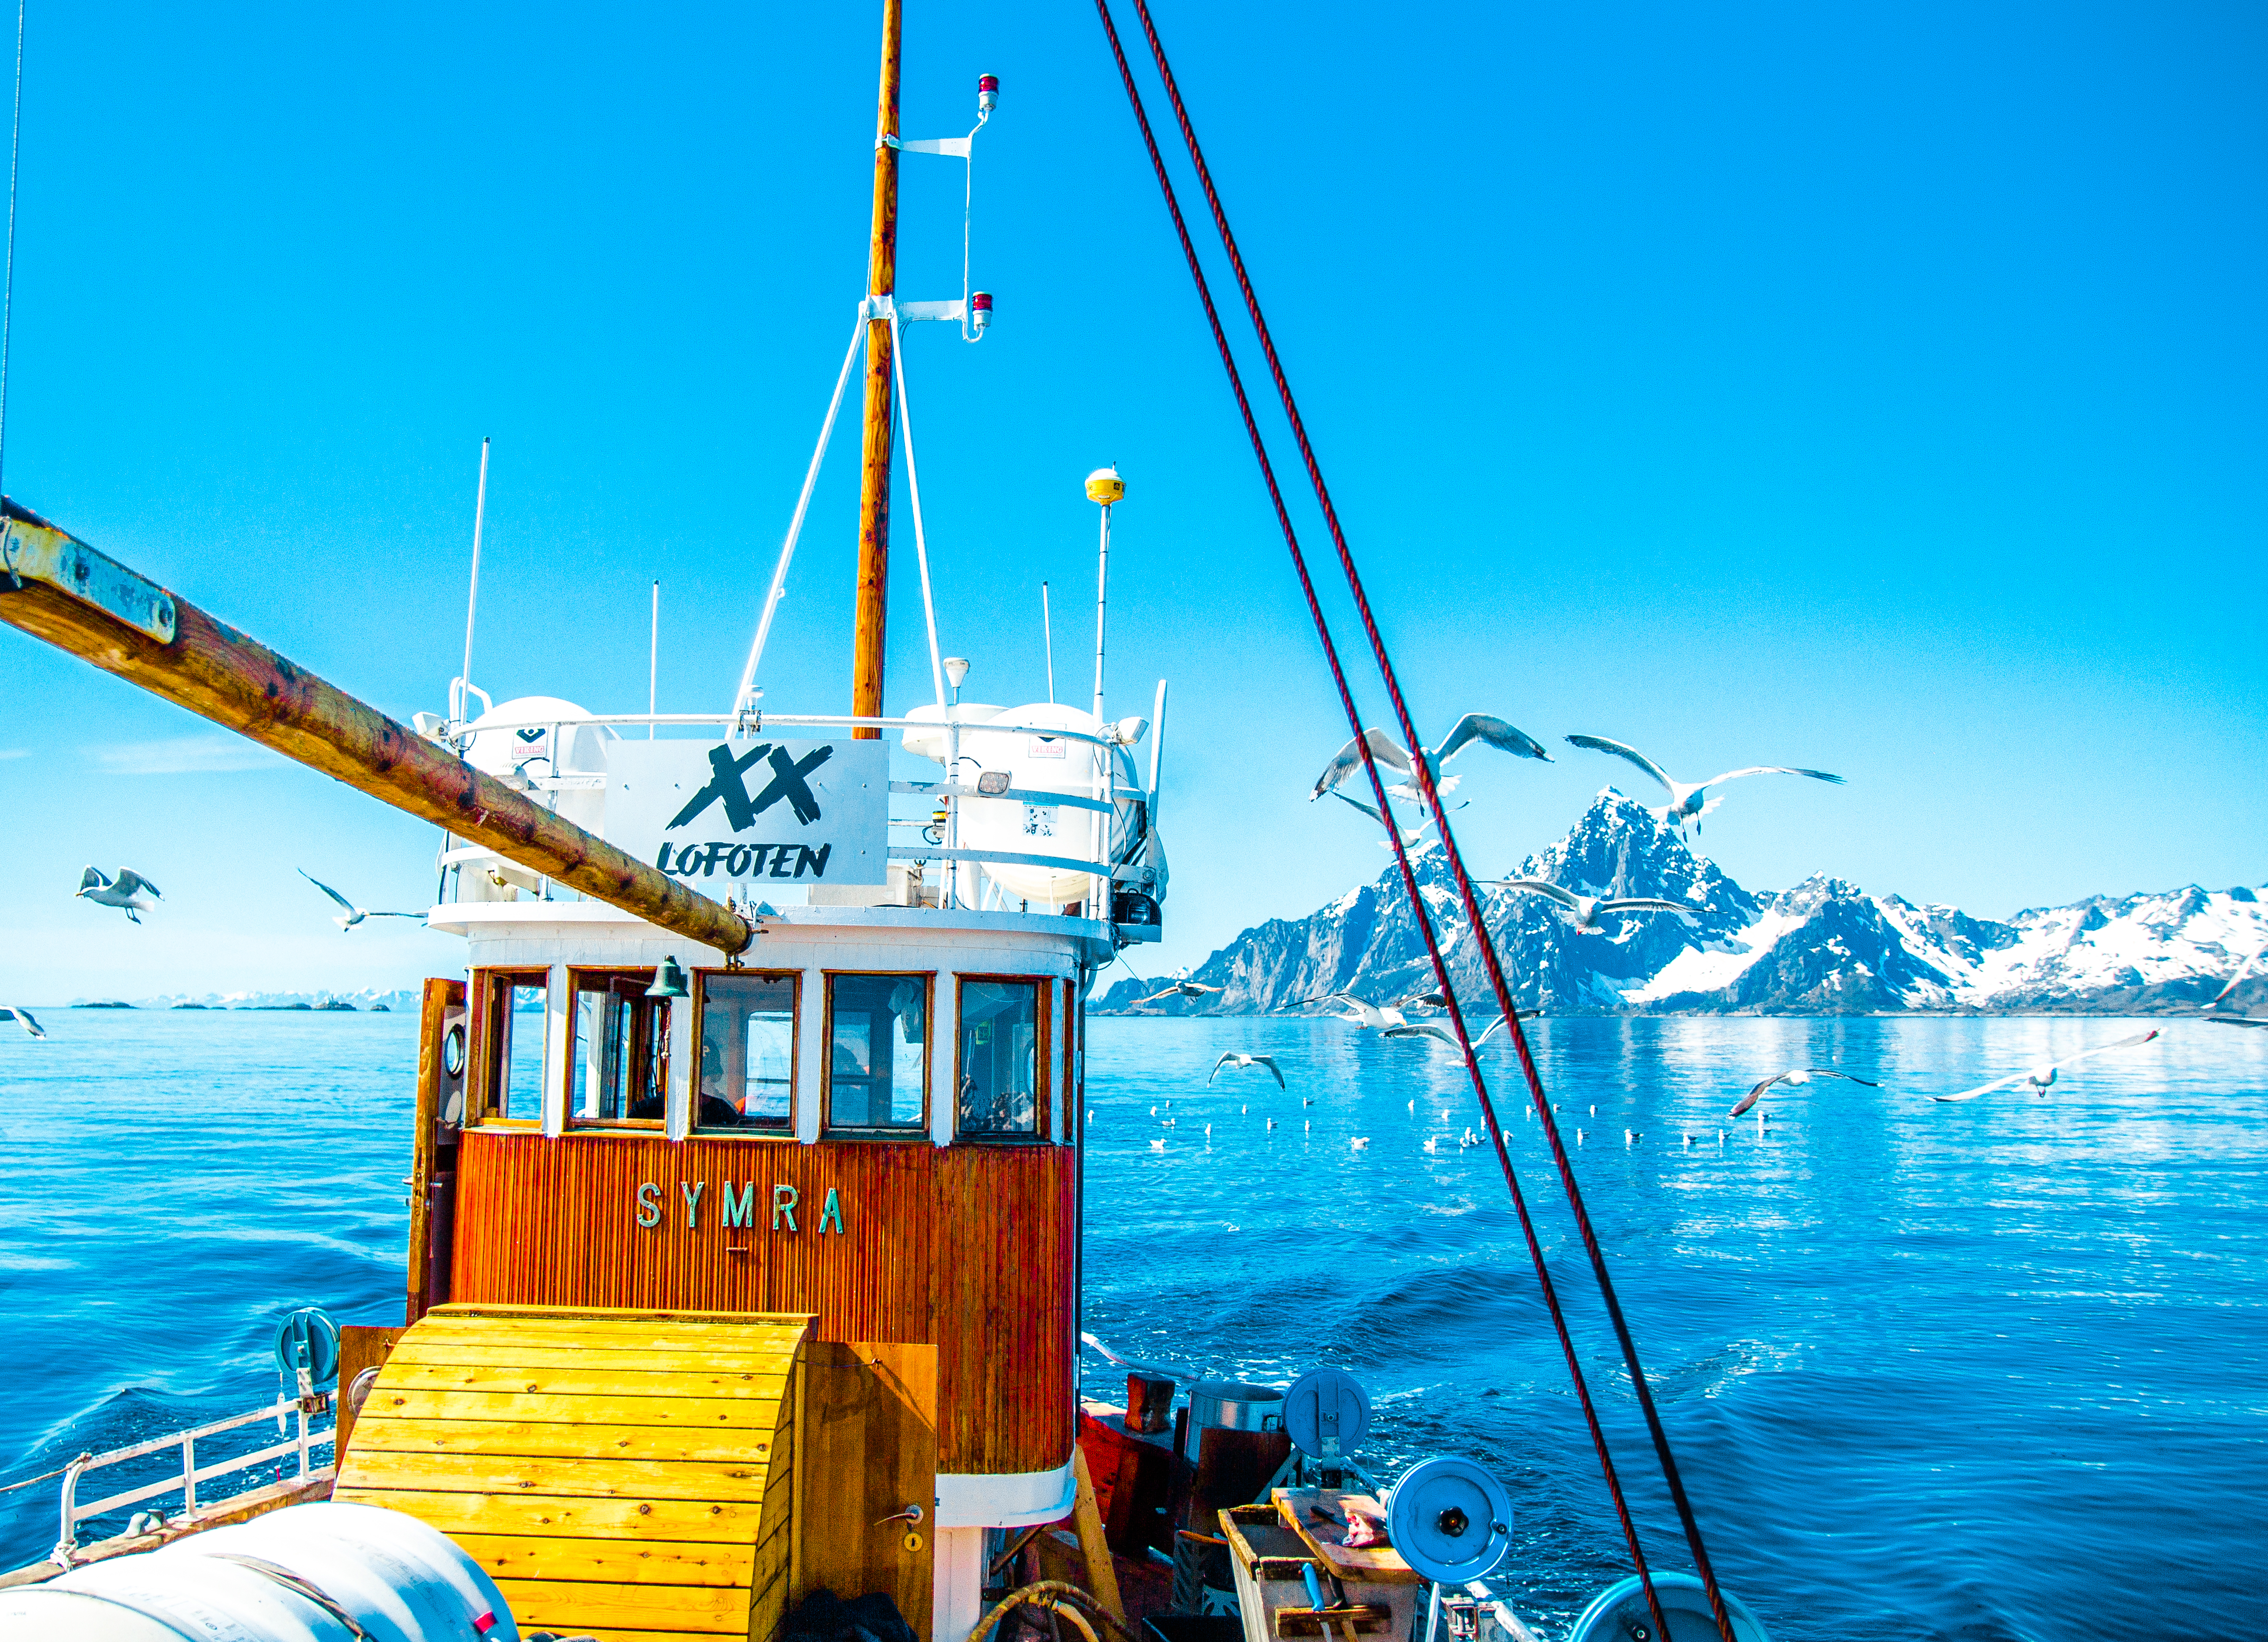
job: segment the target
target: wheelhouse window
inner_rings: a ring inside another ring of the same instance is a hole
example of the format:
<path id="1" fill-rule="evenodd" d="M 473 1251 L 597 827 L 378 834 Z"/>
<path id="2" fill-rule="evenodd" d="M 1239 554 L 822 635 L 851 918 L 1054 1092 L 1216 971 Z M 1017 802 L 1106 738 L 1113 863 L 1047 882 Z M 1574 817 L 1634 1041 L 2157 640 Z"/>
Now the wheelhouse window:
<path id="1" fill-rule="evenodd" d="M 799 976 L 793 972 L 733 971 L 701 976 L 701 1059 L 695 1127 L 703 1132 L 792 1133 Z"/>
<path id="2" fill-rule="evenodd" d="M 486 1015 L 485 1117 L 492 1122 L 541 1123 L 543 1114 L 543 1067 L 548 1016 L 549 974 L 544 969 L 526 972 L 493 972 L 489 976 Z"/>
<path id="3" fill-rule="evenodd" d="M 1035 979 L 963 977 L 959 981 L 957 1134 L 964 1138 L 1032 1139 L 1043 1138 L 1046 1108 L 1046 1012 L 1042 1000 L 1052 983 Z"/>
<path id="4" fill-rule="evenodd" d="M 932 977 L 923 974 L 847 974 L 828 976 L 827 1125 L 830 1130 L 887 1133 L 918 1133 L 926 1128 L 928 1082 L 927 1031 Z"/>
<path id="5" fill-rule="evenodd" d="M 645 997 L 653 971 L 578 971 L 572 973 L 571 1048 L 568 1073 L 567 1113 L 569 1126 L 660 1127 L 664 1116 L 664 1093 L 666 1087 L 669 1000 Z"/>

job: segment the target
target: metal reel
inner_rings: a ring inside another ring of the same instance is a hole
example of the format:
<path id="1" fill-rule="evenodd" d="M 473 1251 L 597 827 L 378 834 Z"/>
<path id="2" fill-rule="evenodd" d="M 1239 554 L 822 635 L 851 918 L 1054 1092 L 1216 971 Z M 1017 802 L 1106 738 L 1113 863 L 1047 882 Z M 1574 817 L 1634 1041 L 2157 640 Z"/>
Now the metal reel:
<path id="1" fill-rule="evenodd" d="M 1365 1388 L 1351 1376 L 1336 1368 L 1323 1367 L 1311 1372 L 1297 1381 L 1286 1395 L 1284 1408 L 1284 1426 L 1300 1452 L 1318 1460 L 1336 1461 L 1351 1454 L 1365 1439 L 1370 1425 L 1370 1402 Z"/>
<path id="2" fill-rule="evenodd" d="M 1392 1545 L 1406 1563 L 1422 1577 L 1447 1586 L 1485 1578 L 1509 1551 L 1513 1518 L 1513 1504 L 1502 1485 L 1485 1469 L 1466 1459 L 1440 1456 L 1420 1462 L 1395 1484 L 1384 1501 Z"/>
<path id="3" fill-rule="evenodd" d="M 316 1307 L 302 1307 L 288 1314 L 278 1328 L 275 1350 L 278 1370 L 287 1385 L 297 1384 L 303 1396 L 336 1379 L 339 1359 L 338 1328 L 325 1312 Z"/>
<path id="4" fill-rule="evenodd" d="M 1655 1642 L 1653 1620 L 1639 1579 L 1634 1574 L 1607 1588 L 1586 1609 L 1569 1634 L 1568 1642 Z M 1696 1575 L 1681 1572 L 1653 1571 L 1652 1580 L 1670 1631 L 1669 1642 L 1715 1642 L 1718 1635 L 1704 1585 Z M 1737 1642 L 1769 1642 L 1768 1634 L 1751 1610 L 1732 1593 L 1719 1588 Z"/>

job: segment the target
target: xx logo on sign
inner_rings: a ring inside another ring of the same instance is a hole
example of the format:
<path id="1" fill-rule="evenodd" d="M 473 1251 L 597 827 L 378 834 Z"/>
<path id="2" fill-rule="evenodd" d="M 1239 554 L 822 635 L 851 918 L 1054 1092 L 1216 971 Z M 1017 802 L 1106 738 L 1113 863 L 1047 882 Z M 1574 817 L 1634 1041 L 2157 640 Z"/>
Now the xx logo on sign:
<path id="1" fill-rule="evenodd" d="M 822 811 L 806 778 L 832 755 L 833 747 L 821 747 L 799 762 L 784 748 L 762 743 L 737 760 L 728 746 L 714 746 L 707 752 L 713 776 L 667 823 L 670 830 L 684 826 L 716 803 L 722 802 L 729 823 L 735 832 L 747 829 L 766 809 L 785 798 L 799 823 L 807 825 L 820 818 Z M 760 759 L 766 759 L 771 777 L 752 800 L 742 776 Z"/>

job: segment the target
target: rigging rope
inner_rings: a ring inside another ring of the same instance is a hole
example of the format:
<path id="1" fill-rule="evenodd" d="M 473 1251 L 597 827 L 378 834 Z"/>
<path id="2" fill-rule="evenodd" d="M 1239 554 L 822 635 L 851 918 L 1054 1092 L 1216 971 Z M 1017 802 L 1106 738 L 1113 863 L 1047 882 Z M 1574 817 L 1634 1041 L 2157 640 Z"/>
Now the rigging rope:
<path id="1" fill-rule="evenodd" d="M 894 313 L 892 318 L 892 363 L 895 379 L 899 422 L 907 470 L 909 500 L 911 510 L 936 705 L 942 716 L 947 709 L 946 694 L 940 658 L 916 463 L 909 402 L 903 368 L 903 328 Z M 951 772 L 950 779 L 958 779 L 958 770 Z"/>
<path id="2" fill-rule="evenodd" d="M 1145 0 L 1132 0 L 1161 81 L 1167 94 L 1316 497 L 1407 747 L 1422 798 L 1433 816 L 1445 856 L 1565 1189 L 1668 1486 L 1723 1642 L 1734 1642 L 1731 1623 L 1711 1562 L 1550 1105 L 1473 886 L 1439 801 L 1435 784 L 1307 431 Z M 1370 769 L 1390 836 L 1399 836 L 1359 724 L 1354 730 L 1365 767 Z M 1481 1095 L 1484 1114 L 1508 1172 L 1510 1164 L 1484 1089 Z M 1413 905 L 1421 926 L 1428 916 L 1411 880 Z M 1453 992 L 1444 983 L 1453 1019 L 1458 1016 Z"/>
<path id="3" fill-rule="evenodd" d="M 736 695 L 733 710 L 736 714 L 745 711 L 777 604 L 784 596 L 784 585 L 830 439 L 849 378 L 865 334 L 867 316 L 863 304 L 792 519 L 761 615 L 758 628 Z"/>
<path id="4" fill-rule="evenodd" d="M 1381 816 L 1433 970 L 1508 1186 L 1510 1195 L 1635 1568 L 1642 1584 L 1658 1636 L 1668 1638 L 1668 1629 L 1543 1249 L 1517 1180 L 1456 998 L 1449 971 L 1429 919 L 1406 846 L 1393 819 L 1388 799 L 1266 448 L 1203 269 L 1106 1 L 1096 0 L 1098 11 L 1239 409 Z M 1518 1032 L 1516 1012 L 1508 1024 Z"/>
<path id="5" fill-rule="evenodd" d="M 4 436 L 10 344 L 11 341 L 13 262 L 15 248 L 24 59 L 26 0 L 19 0 L 14 94 L 4 281 L 0 279 L 0 495 L 4 495 Z"/>

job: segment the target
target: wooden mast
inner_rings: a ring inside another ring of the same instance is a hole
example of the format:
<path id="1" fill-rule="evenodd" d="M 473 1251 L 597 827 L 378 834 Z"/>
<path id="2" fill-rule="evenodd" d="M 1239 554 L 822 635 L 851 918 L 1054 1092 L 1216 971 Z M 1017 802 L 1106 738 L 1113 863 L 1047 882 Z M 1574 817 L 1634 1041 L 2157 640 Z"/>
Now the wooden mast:
<path id="1" fill-rule="evenodd" d="M 852 714 L 862 717 L 881 717 L 883 707 L 893 423 L 893 322 L 879 314 L 869 320 L 864 403 L 858 578 L 857 588 Z M 885 0 L 870 252 L 870 296 L 894 296 L 897 197 L 902 0 Z M 863 727 L 853 732 L 858 739 L 874 739 L 879 732 Z"/>

